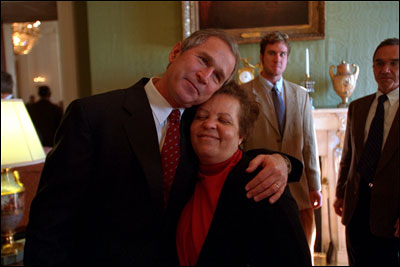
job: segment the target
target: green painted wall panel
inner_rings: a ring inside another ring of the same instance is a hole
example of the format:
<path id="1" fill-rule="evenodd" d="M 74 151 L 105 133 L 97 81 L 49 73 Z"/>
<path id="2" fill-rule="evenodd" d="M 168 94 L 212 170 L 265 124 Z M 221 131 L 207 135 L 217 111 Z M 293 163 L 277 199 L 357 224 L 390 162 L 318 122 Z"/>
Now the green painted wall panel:
<path id="1" fill-rule="evenodd" d="M 124 88 L 134 84 L 140 77 L 155 75 L 164 71 L 168 62 L 168 55 L 172 47 L 181 37 L 181 19 L 180 2 L 150 2 L 92 2 L 88 1 L 89 40 L 92 78 L 92 93 L 94 94 L 118 88 Z"/>
<path id="2" fill-rule="evenodd" d="M 124 88 L 133 84 L 142 77 L 155 75 L 163 72 L 168 62 L 168 55 L 173 45 L 181 39 L 182 34 L 181 1 L 157 2 L 148 1 L 130 2 L 95 2 L 87 1 L 90 63 L 92 94 L 96 94 L 118 88 Z M 310 71 L 312 79 L 316 81 L 316 91 L 313 95 L 314 99 L 314 105 L 318 108 L 336 107 L 341 100 L 334 92 L 328 71 L 331 65 L 338 65 L 342 60 L 359 65 L 360 73 L 356 88 L 350 100 L 353 100 L 375 91 L 376 85 L 372 71 L 372 55 L 379 42 L 386 38 L 399 36 L 399 1 L 377 1 L 369 2 L 347 1 L 326 1 L 326 35 L 324 40 L 302 41 L 292 42 L 292 51 L 289 58 L 289 64 L 283 77 L 298 84 L 304 79 L 305 69 L 305 49 L 309 47 L 310 55 Z M 242 57 L 253 57 L 252 63 L 257 64 L 259 55 L 259 44 L 244 44 L 239 47 Z"/>

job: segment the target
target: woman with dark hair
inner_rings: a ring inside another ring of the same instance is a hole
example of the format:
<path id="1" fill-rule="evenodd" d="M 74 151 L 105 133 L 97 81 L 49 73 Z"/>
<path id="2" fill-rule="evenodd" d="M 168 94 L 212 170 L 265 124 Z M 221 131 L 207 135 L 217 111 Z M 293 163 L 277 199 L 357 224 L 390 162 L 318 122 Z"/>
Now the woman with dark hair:
<path id="1" fill-rule="evenodd" d="M 236 83 L 229 83 L 213 95 L 211 99 L 199 106 L 191 126 L 191 140 L 194 150 L 199 160 L 198 178 L 193 195 L 187 203 L 180 216 L 176 232 L 176 239 L 177 259 L 180 265 L 277 265 L 311 265 L 310 251 L 300 222 L 296 203 L 287 187 L 280 199 L 274 204 L 270 204 L 267 199 L 256 203 L 252 199 L 247 199 L 243 191 L 244 185 L 254 177 L 246 172 L 250 157 L 239 148 L 251 131 L 259 112 L 257 103 L 250 100 L 246 92 L 238 87 Z"/>

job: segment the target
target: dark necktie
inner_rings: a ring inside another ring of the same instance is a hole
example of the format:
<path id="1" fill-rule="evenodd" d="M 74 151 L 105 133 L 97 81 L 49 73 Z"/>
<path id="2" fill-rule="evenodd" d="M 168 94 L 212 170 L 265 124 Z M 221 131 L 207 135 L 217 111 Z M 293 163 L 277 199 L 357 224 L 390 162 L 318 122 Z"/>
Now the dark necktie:
<path id="1" fill-rule="evenodd" d="M 165 205 L 166 207 L 169 196 L 171 186 L 173 182 L 180 157 L 180 134 L 179 130 L 180 122 L 180 113 L 179 109 L 174 109 L 170 114 L 168 118 L 168 126 L 167 131 L 161 153 L 162 161 L 163 176 L 164 196 Z"/>
<path id="2" fill-rule="evenodd" d="M 279 127 L 281 136 L 282 136 L 283 132 L 284 123 L 285 113 L 285 106 L 284 101 L 282 95 L 275 86 L 274 86 L 271 91 L 272 91 L 272 95 L 275 111 L 276 114 Z"/>
<path id="3" fill-rule="evenodd" d="M 361 178 L 368 183 L 371 188 L 373 186 L 372 181 L 375 174 L 377 165 L 381 154 L 383 140 L 384 120 L 384 102 L 388 99 L 387 95 L 383 94 L 378 99 L 378 103 L 375 115 L 371 124 L 367 140 L 364 146 L 360 161 L 359 162 L 357 170 L 361 173 Z"/>

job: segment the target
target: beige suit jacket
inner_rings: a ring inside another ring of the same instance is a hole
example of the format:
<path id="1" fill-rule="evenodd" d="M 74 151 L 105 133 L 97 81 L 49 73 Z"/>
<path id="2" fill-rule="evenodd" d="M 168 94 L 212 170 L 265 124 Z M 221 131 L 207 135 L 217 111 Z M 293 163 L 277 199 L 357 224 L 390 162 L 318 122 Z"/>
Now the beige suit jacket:
<path id="1" fill-rule="evenodd" d="M 259 76 L 253 80 L 241 86 L 248 92 L 249 92 L 253 99 L 260 104 L 260 115 L 256 122 L 253 133 L 243 145 L 245 150 L 257 148 L 265 148 L 282 152 L 297 158 L 304 164 L 302 176 L 299 182 L 289 184 L 291 192 L 296 200 L 300 210 L 307 209 L 312 207 L 309 196 L 309 191 L 321 191 L 321 186 L 320 171 L 318 157 L 316 137 L 315 133 L 309 96 L 305 88 L 290 82 L 283 80 L 283 84 L 286 108 L 285 121 L 283 135 L 281 138 L 272 98 L 268 96 L 266 90 L 263 85 Z"/>
<path id="2" fill-rule="evenodd" d="M 398 109 L 382 151 L 373 181 L 374 185 L 371 190 L 370 215 L 370 229 L 373 235 L 391 238 L 394 234 L 394 226 L 396 221 L 399 217 L 399 113 Z M 358 163 L 361 157 L 364 144 L 364 132 L 366 120 L 371 105 L 376 95 L 375 93 L 354 101 L 349 105 L 347 123 L 343 151 L 341 160 L 336 192 L 336 197 L 344 199 L 342 222 L 345 226 L 350 222 L 358 202 L 359 192 L 360 175 L 357 171 Z"/>

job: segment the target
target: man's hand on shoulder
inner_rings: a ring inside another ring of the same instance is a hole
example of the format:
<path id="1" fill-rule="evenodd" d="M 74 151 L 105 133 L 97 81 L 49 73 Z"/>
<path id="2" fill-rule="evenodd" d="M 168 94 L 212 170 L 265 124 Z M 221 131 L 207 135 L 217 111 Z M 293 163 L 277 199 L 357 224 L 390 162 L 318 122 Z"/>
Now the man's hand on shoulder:
<path id="1" fill-rule="evenodd" d="M 247 198 L 253 198 L 256 203 L 270 196 L 269 201 L 272 204 L 276 202 L 280 197 L 284 191 L 287 184 L 290 165 L 290 161 L 288 161 L 283 155 L 279 154 L 275 154 L 267 155 L 263 154 L 256 157 L 250 162 L 249 166 L 246 171 L 250 173 L 254 171 L 259 167 L 263 168 L 246 186 L 245 188 L 247 192 Z"/>

